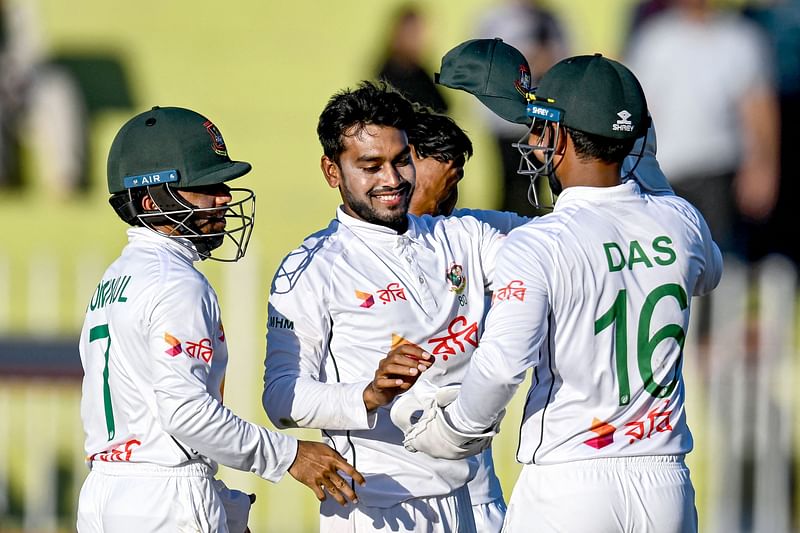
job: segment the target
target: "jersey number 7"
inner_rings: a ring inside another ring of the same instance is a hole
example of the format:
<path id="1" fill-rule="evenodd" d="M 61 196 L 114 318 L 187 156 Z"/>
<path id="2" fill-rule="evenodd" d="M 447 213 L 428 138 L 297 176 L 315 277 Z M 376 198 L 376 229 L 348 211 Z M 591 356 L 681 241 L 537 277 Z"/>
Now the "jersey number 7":
<path id="1" fill-rule="evenodd" d="M 639 313 L 637 333 L 637 358 L 638 368 L 646 391 L 657 398 L 669 395 L 677 384 L 686 333 L 679 324 L 667 324 L 650 336 L 651 321 L 657 302 L 666 297 L 673 297 L 677 300 L 680 310 L 685 310 L 688 306 L 687 292 L 678 284 L 671 283 L 658 286 L 648 294 Z M 595 321 L 594 330 L 595 336 L 616 322 L 614 333 L 616 366 L 619 379 L 619 405 L 627 405 L 630 401 L 630 387 L 627 362 L 627 291 L 623 288 L 618 293 L 611 308 Z M 672 370 L 672 379 L 666 384 L 656 382 L 653 375 L 652 356 L 657 345 L 667 339 L 674 339 L 681 350 Z"/>
<path id="2" fill-rule="evenodd" d="M 111 441 L 115 435 L 115 427 L 109 383 L 109 355 L 111 343 L 111 339 L 108 324 L 101 324 L 90 329 L 89 336 L 89 341 L 93 342 L 97 340 L 108 339 L 104 355 L 105 360 L 103 372 L 103 394 L 106 424 L 108 435 L 108 440 Z"/>

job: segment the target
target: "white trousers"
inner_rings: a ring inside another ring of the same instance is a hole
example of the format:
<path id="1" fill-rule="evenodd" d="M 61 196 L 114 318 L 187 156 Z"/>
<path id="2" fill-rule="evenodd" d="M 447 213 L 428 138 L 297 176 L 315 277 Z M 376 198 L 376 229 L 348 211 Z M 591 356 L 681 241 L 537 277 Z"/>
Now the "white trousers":
<path id="1" fill-rule="evenodd" d="M 343 507 L 329 497 L 321 504 L 320 515 L 320 533 L 364 533 L 381 532 L 404 533 L 479 533 L 476 529 L 468 490 L 465 486 L 446 496 L 410 499 L 388 508 L 367 507 L 360 504 Z"/>
<path id="2" fill-rule="evenodd" d="M 531 533 L 542 532 L 565 533 L 623 533 L 632 532 L 693 533 L 697 532 L 697 515 L 695 505 L 695 492 L 682 456 L 649 456 L 587 460 L 551 465 L 525 465 L 512 492 L 503 529 L 507 533 Z"/>
<path id="3" fill-rule="evenodd" d="M 111 532 L 115 533 L 190 532 L 228 533 L 223 502 L 217 491 L 210 467 L 206 463 L 197 462 L 178 467 L 164 467 L 156 465 L 131 463 L 106 463 L 95 461 L 89 474 L 82 487 L 79 498 L 77 517 L 77 528 L 80 533 Z"/>

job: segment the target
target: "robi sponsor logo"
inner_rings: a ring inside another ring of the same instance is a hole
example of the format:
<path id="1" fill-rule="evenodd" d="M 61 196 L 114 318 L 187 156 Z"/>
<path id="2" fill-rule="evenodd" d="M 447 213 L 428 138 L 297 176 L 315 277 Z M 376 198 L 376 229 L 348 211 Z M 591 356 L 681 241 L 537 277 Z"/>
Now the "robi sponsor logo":
<path id="1" fill-rule="evenodd" d="M 593 418 L 592 426 L 590 427 L 590 431 L 598 435 L 583 442 L 585 444 L 599 450 L 613 443 L 614 439 L 614 433 L 616 429 L 613 425 L 595 418 Z"/>
<path id="2" fill-rule="evenodd" d="M 213 356 L 212 340 L 208 338 L 204 338 L 197 342 L 187 341 L 186 344 L 186 351 L 187 355 L 193 358 L 200 359 L 209 364 Z"/>
<path id="3" fill-rule="evenodd" d="M 372 307 L 375 303 L 374 296 L 370 293 L 362 292 L 364 291 L 355 290 L 355 295 L 357 299 L 362 300 L 362 302 L 359 306 L 367 309 Z"/>
<path id="4" fill-rule="evenodd" d="M 447 361 L 450 356 L 454 356 L 458 353 L 466 353 L 478 347 L 478 326 L 477 322 L 469 323 L 465 316 L 459 315 L 450 322 L 447 329 L 447 334 L 442 336 L 429 339 L 427 343 L 434 345 L 431 351 L 432 355 L 441 356 L 443 360 Z"/>
<path id="5" fill-rule="evenodd" d="M 407 301 L 405 290 L 398 282 L 389 282 L 387 286 L 376 290 L 375 294 L 368 292 L 361 291 L 356 289 L 355 294 L 356 298 L 361 301 L 359 307 L 369 309 L 375 305 L 376 301 L 380 301 L 382 305 L 400 301 Z"/>
<path id="6" fill-rule="evenodd" d="M 133 450 L 141 445 L 141 441 L 136 439 L 132 439 L 110 450 L 91 455 L 88 459 L 90 461 L 117 462 L 130 462 Z"/>
<path id="7" fill-rule="evenodd" d="M 168 355 L 174 357 L 183 352 L 182 348 L 181 341 L 176 338 L 165 331 L 164 336 L 165 342 L 171 346 L 164 352 Z"/>
<path id="8" fill-rule="evenodd" d="M 184 350 L 183 344 L 180 340 L 165 331 L 164 338 L 165 342 L 171 346 L 164 352 L 169 356 L 174 357 L 184 352 L 188 357 L 201 360 L 206 363 L 210 363 L 213 357 L 213 348 L 211 338 L 204 338 L 197 342 L 191 341 L 186 341 Z"/>

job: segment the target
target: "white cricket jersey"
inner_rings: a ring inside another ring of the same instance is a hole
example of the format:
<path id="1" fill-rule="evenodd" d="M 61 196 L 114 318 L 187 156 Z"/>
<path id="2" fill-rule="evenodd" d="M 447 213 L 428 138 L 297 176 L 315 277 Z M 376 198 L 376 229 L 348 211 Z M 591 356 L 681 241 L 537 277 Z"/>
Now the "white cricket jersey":
<path id="1" fill-rule="evenodd" d="M 471 216 L 490 226 L 503 234 L 507 234 L 513 229 L 529 222 L 531 218 L 519 215 L 513 212 L 465 208 L 459 208 L 454 210 L 450 216 L 458 217 Z"/>
<path id="2" fill-rule="evenodd" d="M 486 329 L 463 383 L 459 398 L 446 410 L 455 428 L 472 432 L 485 430 L 511 398 L 529 368 L 533 368 L 533 383 L 526 400 L 517 459 L 523 463 L 550 464 L 592 458 L 686 453 L 692 449 L 692 438 L 685 419 L 682 348 L 688 326 L 691 295 L 704 295 L 718 284 L 722 270 L 722 258 L 699 211 L 680 197 L 643 194 L 633 181 L 610 188 L 570 187 L 560 195 L 554 211 L 509 233 L 498 257 L 493 303 L 486 322 Z"/>
<path id="3" fill-rule="evenodd" d="M 216 468 L 216 463 L 251 472 L 271 481 L 278 481 L 295 460 L 297 442 L 293 437 L 269 431 L 239 418 L 222 404 L 222 390 L 228 355 L 217 297 L 207 280 L 192 264 L 200 258 L 188 242 L 181 243 L 143 228 L 128 229 L 129 242 L 120 256 L 106 271 L 89 303 L 80 341 L 80 353 L 84 371 L 81 405 L 87 461 L 111 461 L 176 466 L 198 458 Z"/>
<path id="4" fill-rule="evenodd" d="M 394 346 L 410 341 L 434 355 L 435 363 L 422 377 L 439 386 L 460 382 L 479 339 L 485 308 L 485 293 L 494 274 L 495 257 L 503 237 L 499 232 L 471 217 L 454 218 L 409 216 L 409 229 L 404 234 L 350 217 L 339 208 L 336 219 L 325 229 L 307 238 L 300 248 L 290 253 L 277 270 L 270 295 L 263 403 L 269 417 L 279 427 L 321 428 L 328 441 L 368 479 L 365 486 L 357 488 L 360 502 L 371 507 L 389 507 L 410 498 L 446 495 L 465 484 L 475 472 L 475 459 L 450 461 L 408 452 L 403 446 L 403 432 L 390 421 L 390 404 L 368 414 L 361 393 L 372 380 L 379 363 Z"/>
<path id="5" fill-rule="evenodd" d="M 479 464 L 475 476 L 468 484 L 472 505 L 484 505 L 503 498 L 502 488 L 495 472 L 491 446 L 477 456 Z M 487 224 L 501 233 L 508 234 L 511 230 L 528 222 L 530 218 L 511 212 L 465 208 L 459 208 L 454 210 L 450 216 L 458 217 L 471 216 Z M 489 311 L 490 299 L 486 304 L 486 311 Z M 491 298 L 487 293 L 486 298 Z"/>

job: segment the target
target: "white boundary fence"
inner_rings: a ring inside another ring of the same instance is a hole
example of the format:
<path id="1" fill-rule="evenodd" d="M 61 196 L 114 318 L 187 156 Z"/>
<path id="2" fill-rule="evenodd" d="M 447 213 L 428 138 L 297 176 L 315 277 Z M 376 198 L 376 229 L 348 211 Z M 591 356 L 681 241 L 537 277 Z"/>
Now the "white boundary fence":
<path id="1" fill-rule="evenodd" d="M 723 280 L 711 299 L 693 300 L 693 321 L 685 347 L 684 371 L 687 381 L 688 414 L 696 445 L 688 460 L 697 492 L 701 531 L 711 533 L 788 533 L 800 529 L 800 473 L 797 466 L 800 449 L 800 411 L 795 383 L 800 383 L 800 360 L 798 352 L 797 277 L 792 265 L 781 257 L 769 258 L 751 271 L 731 259 L 726 260 Z M 74 531 L 74 507 L 86 471 L 83 465 L 82 434 L 78 406 L 81 385 L 75 380 L 23 379 L 0 375 L 0 531 Z M 266 305 L 267 284 L 257 250 L 249 250 L 248 261 L 221 269 L 218 285 L 232 356 L 227 378 L 226 403 L 250 421 L 266 424 L 260 403 L 264 331 L 261 321 Z M 25 321 L 28 330 L 14 333 L 54 335 L 66 328 L 74 337 L 82 319 L 83 304 L 103 269 L 102 261 L 94 260 L 80 265 L 65 292 L 57 273 L 64 272 L 51 257 L 33 258 L 27 285 L 28 310 Z M 315 531 L 317 526 L 317 502 L 306 489 L 288 478 L 275 487 L 246 474 L 223 469 L 220 473 L 229 485 L 259 494 L 250 523 L 254 531 Z M 506 467 L 516 448 L 516 432 L 505 430 L 493 447 L 507 499 L 519 468 Z M 9 332 L 12 288 L 8 263 L 0 259 L 0 336 Z M 52 294 L 75 293 L 74 316 L 60 317 Z M 708 335 L 700 335 L 701 306 L 710 304 Z M 35 305 L 46 290 L 51 306 Z M 522 393 L 513 402 L 521 406 Z"/>
<path id="2" fill-rule="evenodd" d="M 694 313 L 695 322 L 690 331 L 691 344 L 686 348 L 685 373 L 688 379 L 689 423 L 695 436 L 695 450 L 690 456 L 695 483 L 700 490 L 700 530 L 708 532 L 789 532 L 798 527 L 797 494 L 791 492 L 792 478 L 799 474 L 795 462 L 798 454 L 797 411 L 798 394 L 794 385 L 798 377 L 797 318 L 797 299 L 796 274 L 791 263 L 781 257 L 770 257 L 750 272 L 740 263 L 727 258 L 722 282 L 711 298 L 710 334 L 705 343 L 700 339 L 697 320 L 701 314 Z"/>

